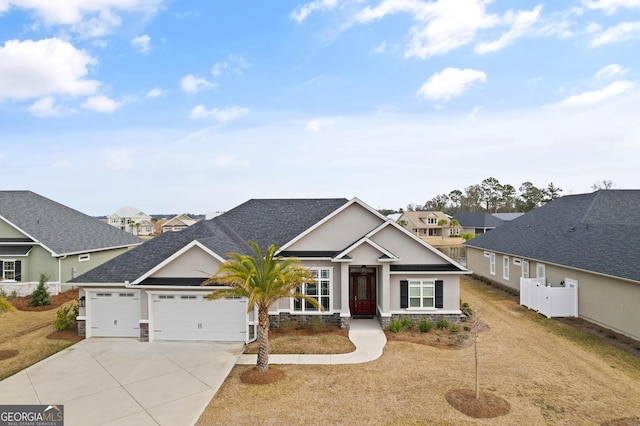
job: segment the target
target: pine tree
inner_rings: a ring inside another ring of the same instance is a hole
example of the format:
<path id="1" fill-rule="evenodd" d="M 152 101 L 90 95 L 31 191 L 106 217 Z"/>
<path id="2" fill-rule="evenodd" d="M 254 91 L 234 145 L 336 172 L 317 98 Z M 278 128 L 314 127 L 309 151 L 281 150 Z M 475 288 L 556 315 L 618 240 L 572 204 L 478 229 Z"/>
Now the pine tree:
<path id="1" fill-rule="evenodd" d="M 51 298 L 46 287 L 46 283 L 47 283 L 49 279 L 49 275 L 45 273 L 40 273 L 40 278 L 39 283 L 35 290 L 31 293 L 31 300 L 29 304 L 31 306 L 42 306 L 51 304 Z"/>

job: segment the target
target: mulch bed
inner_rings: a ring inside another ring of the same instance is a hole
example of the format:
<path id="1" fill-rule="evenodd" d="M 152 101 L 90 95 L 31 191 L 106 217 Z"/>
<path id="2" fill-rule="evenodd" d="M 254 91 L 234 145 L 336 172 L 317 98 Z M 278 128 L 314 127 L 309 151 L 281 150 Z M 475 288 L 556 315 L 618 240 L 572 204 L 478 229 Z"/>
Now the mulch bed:
<path id="1" fill-rule="evenodd" d="M 78 342 L 84 339 L 78 335 L 77 324 L 74 324 L 70 329 L 64 330 L 57 330 L 47 335 L 46 338 L 52 340 L 64 340 L 72 342 Z"/>
<path id="2" fill-rule="evenodd" d="M 13 357 L 19 354 L 19 351 L 17 350 L 14 349 L 10 350 L 0 350 L 0 360 L 5 360 Z"/>
<path id="3" fill-rule="evenodd" d="M 286 336 L 307 336 L 327 334 L 336 334 L 348 337 L 348 330 L 341 329 L 339 326 L 327 325 L 319 329 L 314 329 L 295 324 L 297 325 L 290 325 L 279 327 L 270 327 L 269 332 L 269 337 Z"/>
<path id="4" fill-rule="evenodd" d="M 450 405 L 454 408 L 466 415 L 475 418 L 493 418 L 505 415 L 510 412 L 510 406 L 509 402 L 495 395 L 481 391 L 477 400 L 475 396 L 475 391 L 465 389 L 451 390 L 446 394 L 445 398 Z"/>
<path id="5" fill-rule="evenodd" d="M 37 307 L 29 306 L 31 300 L 31 296 L 18 297 L 14 299 L 10 299 L 10 301 L 16 309 L 23 311 L 45 311 L 59 308 L 62 305 L 70 301 L 78 300 L 78 289 L 73 290 L 70 290 L 51 296 L 51 304 Z"/>
<path id="6" fill-rule="evenodd" d="M 283 379 L 285 376 L 283 371 L 277 368 L 270 366 L 267 371 L 259 371 L 254 368 L 249 369 L 243 373 L 242 373 L 240 378 L 243 383 L 248 384 L 267 384 L 276 382 Z"/>

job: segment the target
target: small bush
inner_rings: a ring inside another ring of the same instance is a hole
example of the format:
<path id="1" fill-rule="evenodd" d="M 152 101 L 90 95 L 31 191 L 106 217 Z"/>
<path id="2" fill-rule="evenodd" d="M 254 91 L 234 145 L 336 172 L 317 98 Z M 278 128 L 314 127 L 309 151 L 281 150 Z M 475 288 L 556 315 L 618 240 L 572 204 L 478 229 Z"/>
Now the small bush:
<path id="1" fill-rule="evenodd" d="M 468 302 L 463 302 L 461 308 L 462 313 L 466 316 L 469 317 L 473 316 L 473 311 Z"/>
<path id="2" fill-rule="evenodd" d="M 441 329 L 447 329 L 449 326 L 449 322 L 445 319 L 439 319 L 436 323 L 436 328 Z"/>
<path id="3" fill-rule="evenodd" d="M 427 319 L 422 319 L 418 324 L 419 331 L 422 333 L 427 333 L 431 331 L 434 325 L 433 322 Z"/>
<path id="4" fill-rule="evenodd" d="M 397 319 L 390 321 L 388 326 L 388 330 L 393 333 L 397 333 L 402 330 L 402 328 L 401 321 Z"/>
<path id="5" fill-rule="evenodd" d="M 463 326 L 463 330 L 466 332 L 470 332 L 471 330 L 471 326 L 466 324 Z"/>
<path id="6" fill-rule="evenodd" d="M 322 331 L 326 330 L 326 325 L 322 320 L 320 317 L 315 316 L 311 318 L 310 318 L 307 324 L 307 326 L 308 330 L 314 333 L 322 332 Z"/>
<path id="7" fill-rule="evenodd" d="M 31 300 L 28 305 L 35 307 L 39 306 L 43 306 L 51 304 L 51 298 L 46 287 L 46 283 L 49 279 L 49 277 L 46 273 L 41 273 L 39 283 L 35 290 L 31 293 Z"/>
<path id="8" fill-rule="evenodd" d="M 14 300 L 17 299 L 18 295 L 18 293 L 17 289 L 15 289 L 11 291 L 9 298 L 10 300 Z"/>
<path id="9" fill-rule="evenodd" d="M 415 327 L 416 323 L 413 319 L 409 318 L 402 318 L 399 320 L 403 330 L 409 330 Z"/>
<path id="10" fill-rule="evenodd" d="M 287 320 L 280 321 L 278 326 L 277 328 L 281 331 L 285 332 L 298 329 L 299 325 L 297 322 L 293 321 L 287 319 Z"/>
<path id="11" fill-rule="evenodd" d="M 449 327 L 450 332 L 453 333 L 459 333 L 460 331 L 460 326 L 457 324 L 451 324 Z"/>
<path id="12" fill-rule="evenodd" d="M 8 294 L 6 292 L 4 288 L 0 288 L 0 298 L 4 298 L 6 299 L 8 298 Z"/>
<path id="13" fill-rule="evenodd" d="M 56 318 L 53 323 L 54 328 L 57 330 L 66 330 L 70 328 L 75 323 L 77 315 L 79 310 L 78 305 L 74 305 L 67 307 L 61 307 L 57 310 L 56 314 Z"/>

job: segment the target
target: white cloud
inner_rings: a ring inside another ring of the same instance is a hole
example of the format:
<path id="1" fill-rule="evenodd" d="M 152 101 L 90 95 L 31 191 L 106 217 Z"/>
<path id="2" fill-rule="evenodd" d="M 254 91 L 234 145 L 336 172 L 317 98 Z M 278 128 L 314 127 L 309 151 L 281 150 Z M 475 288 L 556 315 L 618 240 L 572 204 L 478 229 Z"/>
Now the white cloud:
<path id="1" fill-rule="evenodd" d="M 215 64 L 214 65 L 211 70 L 212 75 L 215 77 L 219 76 L 224 69 L 228 68 L 228 64 L 225 60 L 225 62 L 219 62 Z"/>
<path id="2" fill-rule="evenodd" d="M 216 88 L 217 84 L 209 81 L 203 78 L 198 77 L 193 75 L 188 75 L 183 77 L 180 82 L 182 90 L 188 93 L 196 93 L 203 90 Z"/>
<path id="3" fill-rule="evenodd" d="M 122 103 L 109 98 L 103 95 L 99 95 L 88 98 L 84 103 L 80 104 L 84 108 L 99 112 L 108 113 L 112 113 L 120 107 L 122 106 Z"/>
<path id="4" fill-rule="evenodd" d="M 610 64 L 599 70 L 596 74 L 596 79 L 610 79 L 614 77 L 623 76 L 628 72 L 628 69 L 624 68 L 617 64 Z"/>
<path id="5" fill-rule="evenodd" d="M 111 148 L 104 151 L 104 164 L 107 169 L 114 170 L 123 170 L 132 169 L 134 164 L 133 157 L 131 150 L 127 148 Z"/>
<path id="6" fill-rule="evenodd" d="M 611 14 L 615 13 L 618 9 L 625 8 L 640 8 L 640 0 L 585 0 L 583 2 L 587 8 L 592 9 L 599 9 L 603 10 L 606 14 Z"/>
<path id="7" fill-rule="evenodd" d="M 326 11 L 334 9 L 337 5 L 338 1 L 336 0 L 315 0 L 302 5 L 297 7 L 292 11 L 290 16 L 298 23 L 302 22 L 312 13 L 318 11 Z"/>
<path id="8" fill-rule="evenodd" d="M 487 2 L 483 0 L 461 0 L 454 2 L 443 0 L 428 2 L 417 0 L 384 0 L 375 7 L 368 6 L 359 12 L 356 17 L 357 22 L 365 23 L 380 19 L 388 15 L 402 12 L 409 13 L 417 23 L 410 30 L 410 43 L 405 49 L 405 57 L 418 57 L 424 59 L 431 56 L 443 54 L 470 43 L 474 41 L 479 30 L 494 27 L 501 23 L 499 16 L 487 13 L 485 9 Z"/>
<path id="9" fill-rule="evenodd" d="M 242 75 L 245 69 L 251 68 L 251 64 L 246 60 L 243 55 L 229 54 L 224 62 L 218 62 L 211 68 L 211 72 L 214 77 L 217 77 L 221 75 L 222 71 L 229 69 L 236 73 L 238 75 Z"/>
<path id="10" fill-rule="evenodd" d="M 312 120 L 308 121 L 305 125 L 306 130 L 313 132 L 319 132 L 333 128 L 334 120 L 323 118 L 319 118 Z"/>
<path id="11" fill-rule="evenodd" d="M 140 52 L 145 53 L 149 51 L 150 49 L 150 43 L 151 39 L 149 35 L 145 35 L 134 37 L 131 42 L 133 46 L 137 48 Z"/>
<path id="12" fill-rule="evenodd" d="M 383 41 L 383 42 L 375 47 L 374 46 L 373 52 L 376 53 L 380 54 L 385 53 L 387 46 L 387 45 L 386 41 Z"/>
<path id="13" fill-rule="evenodd" d="M 249 108 L 236 106 L 223 108 L 220 109 L 216 108 L 208 110 L 202 105 L 198 105 L 192 109 L 190 116 L 191 119 L 202 119 L 211 118 L 219 122 L 224 123 L 240 117 L 249 113 Z"/>
<path id="14" fill-rule="evenodd" d="M 40 0 L 4 0 L 0 5 L 0 11 L 15 8 L 27 10 L 37 17 L 37 21 L 49 26 L 56 25 L 68 26 L 72 31 L 88 36 L 99 37 L 110 33 L 121 24 L 120 14 L 136 12 L 149 14 L 157 11 L 163 0 L 68 0 L 62 1 Z"/>
<path id="15" fill-rule="evenodd" d="M 165 93 L 165 91 L 157 87 L 152 89 L 147 93 L 147 97 L 151 98 L 155 98 L 163 96 Z"/>
<path id="16" fill-rule="evenodd" d="M 508 14 L 509 20 L 512 20 L 512 24 L 511 29 L 496 40 L 489 42 L 483 42 L 476 44 L 475 49 L 474 49 L 476 53 L 483 54 L 500 50 L 510 44 L 517 39 L 523 37 L 539 19 L 542 6 L 538 5 L 532 11 L 520 11 L 515 14 Z"/>
<path id="17" fill-rule="evenodd" d="M 422 86 L 418 91 L 417 94 L 431 100 L 442 100 L 447 101 L 454 97 L 459 96 L 475 83 L 484 83 L 487 79 L 485 73 L 481 71 L 472 69 L 447 68 L 442 71 L 431 76 Z"/>
<path id="18" fill-rule="evenodd" d="M 634 87 L 634 83 L 624 80 L 614 82 L 600 90 L 589 91 L 566 98 L 555 105 L 559 107 L 580 107 L 596 105 L 610 100 L 630 90 Z"/>
<path id="19" fill-rule="evenodd" d="M 89 95 L 95 93 L 100 85 L 98 81 L 88 79 L 88 67 L 98 62 L 85 51 L 76 49 L 72 44 L 56 38 L 35 41 L 29 40 L 10 40 L 5 43 L 4 47 L 0 46 L 0 101 L 7 98 L 18 99 L 25 99 L 36 98 L 56 94 L 74 96 Z"/>
<path id="20" fill-rule="evenodd" d="M 598 47 L 610 43 L 626 41 L 632 39 L 636 39 L 640 38 L 640 21 L 635 22 L 623 22 L 608 28 L 595 36 L 592 40 L 590 44 L 593 47 Z"/>
<path id="21" fill-rule="evenodd" d="M 29 108 L 29 112 L 33 115 L 39 117 L 61 117 L 69 114 L 73 111 L 67 110 L 62 106 L 55 103 L 55 98 L 51 96 L 47 96 L 39 100 L 32 104 Z"/>

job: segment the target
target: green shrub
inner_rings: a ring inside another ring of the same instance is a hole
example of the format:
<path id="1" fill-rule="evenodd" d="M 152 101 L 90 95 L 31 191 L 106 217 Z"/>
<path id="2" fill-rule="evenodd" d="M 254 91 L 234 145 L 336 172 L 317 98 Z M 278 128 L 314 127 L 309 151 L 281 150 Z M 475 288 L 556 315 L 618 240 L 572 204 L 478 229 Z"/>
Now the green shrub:
<path id="1" fill-rule="evenodd" d="M 427 319 L 422 319 L 418 324 L 419 331 L 422 333 L 427 333 L 431 331 L 434 325 L 433 322 Z"/>
<path id="2" fill-rule="evenodd" d="M 28 305 L 35 307 L 39 306 L 43 306 L 51 304 L 51 298 L 46 287 L 46 283 L 49 279 L 49 277 L 46 273 L 41 273 L 39 283 L 35 290 L 31 293 L 31 300 Z"/>
<path id="3" fill-rule="evenodd" d="M 460 233 L 459 237 L 463 238 L 466 242 L 467 241 L 474 238 L 476 236 L 472 233 L 468 232 L 464 232 Z"/>
<path id="4" fill-rule="evenodd" d="M 4 298 L 6 299 L 8 298 L 8 294 L 6 292 L 4 288 L 0 288 L 0 298 Z"/>
<path id="5" fill-rule="evenodd" d="M 453 333 L 459 333 L 460 331 L 460 326 L 457 324 L 450 324 L 449 327 L 450 332 Z"/>
<path id="6" fill-rule="evenodd" d="M 439 319 L 436 323 L 436 328 L 441 329 L 445 329 L 449 327 L 449 323 L 446 319 L 442 318 L 444 319 Z"/>
<path id="7" fill-rule="evenodd" d="M 402 318 L 399 320 L 402 328 L 404 330 L 409 330 L 415 327 L 416 323 L 413 319 L 404 317 L 406 318 Z"/>
<path id="8" fill-rule="evenodd" d="M 322 332 L 322 331 L 326 330 L 326 324 L 324 323 L 320 317 L 315 316 L 310 318 L 307 324 L 307 326 L 308 330 L 314 333 Z"/>
<path id="9" fill-rule="evenodd" d="M 466 332 L 470 332 L 471 330 L 471 326 L 466 324 L 463 326 L 463 330 Z"/>
<path id="10" fill-rule="evenodd" d="M 469 303 L 465 302 L 463 302 L 461 308 L 462 313 L 466 316 L 469 317 L 473 316 L 473 311 Z"/>
<path id="11" fill-rule="evenodd" d="M 57 310 L 55 319 L 53 325 L 56 330 L 66 330 L 70 328 L 75 322 L 78 315 L 78 305 L 73 305 L 68 307 L 61 307 Z"/>
<path id="12" fill-rule="evenodd" d="M 389 322 L 388 329 L 390 332 L 397 333 L 402 330 L 402 328 L 401 321 L 398 319 L 394 319 Z"/>

